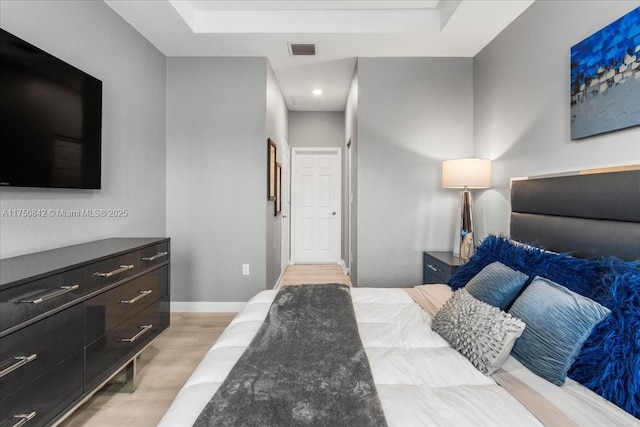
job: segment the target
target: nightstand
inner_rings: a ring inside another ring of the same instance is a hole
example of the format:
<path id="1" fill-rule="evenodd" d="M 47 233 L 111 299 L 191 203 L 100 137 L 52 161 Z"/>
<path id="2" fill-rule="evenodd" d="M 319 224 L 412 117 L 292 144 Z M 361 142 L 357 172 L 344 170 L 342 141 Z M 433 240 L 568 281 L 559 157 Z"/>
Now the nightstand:
<path id="1" fill-rule="evenodd" d="M 449 279 L 457 270 L 461 266 L 465 263 L 461 258 L 454 256 L 452 252 L 425 251 L 423 254 L 423 283 L 427 284 L 432 283 L 446 283 Z"/>

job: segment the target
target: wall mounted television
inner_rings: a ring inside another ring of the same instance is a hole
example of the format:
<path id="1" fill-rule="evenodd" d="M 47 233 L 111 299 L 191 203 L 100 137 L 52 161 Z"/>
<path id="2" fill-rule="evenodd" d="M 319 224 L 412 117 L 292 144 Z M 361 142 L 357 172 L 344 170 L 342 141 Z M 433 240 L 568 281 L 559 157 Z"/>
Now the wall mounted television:
<path id="1" fill-rule="evenodd" d="M 5 31 L 0 28 L 0 186 L 58 188 L 101 189 L 102 82 L 82 71 Z"/>

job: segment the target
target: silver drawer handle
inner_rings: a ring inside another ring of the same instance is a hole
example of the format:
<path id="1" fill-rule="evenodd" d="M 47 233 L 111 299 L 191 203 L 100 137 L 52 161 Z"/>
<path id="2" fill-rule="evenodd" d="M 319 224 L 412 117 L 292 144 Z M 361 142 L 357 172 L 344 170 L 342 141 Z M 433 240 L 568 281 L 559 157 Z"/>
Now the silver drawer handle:
<path id="1" fill-rule="evenodd" d="M 131 269 L 135 266 L 133 265 L 121 265 L 118 269 L 105 273 L 95 272 L 94 275 L 95 276 L 108 278 L 126 271 Z"/>
<path id="2" fill-rule="evenodd" d="M 118 340 L 121 342 L 128 342 L 130 343 L 135 341 L 136 340 L 145 333 L 150 330 L 153 326 L 154 325 L 151 324 L 147 325 L 142 325 L 138 327 L 142 330 L 133 336 L 134 337 L 128 338 L 122 338 Z"/>
<path id="3" fill-rule="evenodd" d="M 17 423 L 12 426 L 14 427 L 18 427 L 22 426 L 28 422 L 36 416 L 36 412 L 35 411 L 27 414 L 21 414 L 15 415 L 12 417 L 20 420 Z"/>
<path id="4" fill-rule="evenodd" d="M 37 354 L 32 354 L 29 356 L 17 356 L 12 358 L 18 361 L 1 371 L 0 372 L 0 378 L 1 378 L 16 370 L 34 360 L 37 358 Z"/>
<path id="5" fill-rule="evenodd" d="M 157 259 L 168 255 L 168 252 L 160 252 L 153 256 L 149 257 L 145 257 L 141 258 L 141 260 L 146 261 L 153 261 Z"/>
<path id="6" fill-rule="evenodd" d="M 34 299 L 23 299 L 18 301 L 18 303 L 22 303 L 37 304 L 41 303 L 55 297 L 59 296 L 77 289 L 79 289 L 79 284 L 75 284 L 70 286 L 63 286 L 49 293 Z"/>
<path id="7" fill-rule="evenodd" d="M 442 271 L 439 269 L 435 266 L 431 264 L 427 264 L 427 267 L 433 271 L 435 272 Z"/>
<path id="8" fill-rule="evenodd" d="M 143 290 L 139 291 L 138 295 L 133 298 L 129 300 L 120 300 L 119 303 L 126 304 L 132 304 L 148 295 L 152 293 L 152 290 Z"/>

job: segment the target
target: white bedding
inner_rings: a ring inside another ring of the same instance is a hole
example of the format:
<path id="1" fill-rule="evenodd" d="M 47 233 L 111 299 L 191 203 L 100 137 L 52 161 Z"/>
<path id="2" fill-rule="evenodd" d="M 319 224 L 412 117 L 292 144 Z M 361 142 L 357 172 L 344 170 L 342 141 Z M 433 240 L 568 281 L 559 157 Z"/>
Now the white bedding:
<path id="1" fill-rule="evenodd" d="M 431 330 L 431 318 L 452 292 L 446 285 L 428 285 L 416 289 L 428 300 L 424 310 L 402 289 L 352 288 L 352 298 L 362 341 L 368 357 L 378 392 L 389 426 L 542 426 L 539 420 L 504 388 L 475 369 L 471 363 L 456 351 L 450 348 L 445 340 Z M 534 374 L 510 356 L 503 368 L 494 375 L 503 386 L 512 391 L 515 383 L 516 395 L 548 426 L 594 426 L 610 425 L 635 427 L 640 426 L 639 420 L 569 378 L 562 387 L 555 386 Z M 266 317 L 277 290 L 260 292 L 240 311 L 206 355 L 182 389 L 160 423 L 164 427 L 191 426 L 246 348 Z"/>
<path id="2" fill-rule="evenodd" d="M 504 389 L 475 369 L 471 363 L 448 345 L 441 337 L 431 330 L 431 318 L 403 289 L 379 289 L 353 288 L 352 296 L 362 341 L 367 354 L 385 415 L 389 426 L 541 426 L 538 420 Z M 252 298 L 222 334 L 181 390 L 159 425 L 167 427 L 191 426 L 209 400 L 248 345 L 265 318 L 277 290 L 262 292 Z"/>

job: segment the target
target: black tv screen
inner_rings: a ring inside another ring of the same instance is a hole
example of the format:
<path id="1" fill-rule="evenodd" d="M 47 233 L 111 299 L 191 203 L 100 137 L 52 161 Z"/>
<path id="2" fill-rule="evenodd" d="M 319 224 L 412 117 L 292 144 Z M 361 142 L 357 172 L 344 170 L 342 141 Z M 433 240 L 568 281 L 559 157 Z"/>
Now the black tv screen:
<path id="1" fill-rule="evenodd" d="M 82 71 L 5 31 L 0 29 L 0 186 L 99 189 L 101 185 L 101 134 L 102 112 L 102 82 Z"/>

